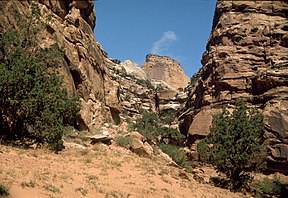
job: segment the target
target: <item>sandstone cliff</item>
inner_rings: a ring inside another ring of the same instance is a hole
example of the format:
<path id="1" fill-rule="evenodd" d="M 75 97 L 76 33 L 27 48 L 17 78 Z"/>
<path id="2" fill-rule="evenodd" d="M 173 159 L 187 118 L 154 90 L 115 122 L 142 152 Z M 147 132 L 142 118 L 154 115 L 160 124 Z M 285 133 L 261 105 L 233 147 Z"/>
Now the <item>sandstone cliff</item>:
<path id="1" fill-rule="evenodd" d="M 190 80 L 189 79 L 184 72 L 180 64 L 176 61 L 167 56 L 162 56 L 150 54 L 149 53 L 146 57 L 146 61 L 142 66 L 142 68 L 146 74 L 148 78 L 158 80 L 162 80 L 171 86 L 176 89 L 180 88 L 184 88 L 187 87 Z"/>
<path id="2" fill-rule="evenodd" d="M 107 64 L 112 64 L 106 60 L 104 52 L 95 40 L 93 31 L 95 23 L 94 1 L 88 0 L 76 1 L 72 0 L 62 1 L 53 1 L 39 0 L 38 2 L 41 13 L 41 19 L 46 25 L 45 29 L 39 34 L 39 42 L 42 47 L 49 46 L 57 42 L 57 44 L 65 49 L 61 71 L 66 85 L 70 94 L 73 95 L 77 93 L 80 95 L 82 107 L 77 125 L 79 129 L 85 129 L 94 130 L 106 119 L 119 119 L 120 106 L 118 90 L 119 86 L 117 82 L 111 81 L 107 73 Z M 0 33 L 9 27 L 18 28 L 15 17 L 16 13 L 26 16 L 31 11 L 29 9 L 31 1 L 0 1 L 1 12 L 0 19 Z"/>
<path id="3" fill-rule="evenodd" d="M 142 116 L 141 114 L 143 110 L 157 113 L 160 115 L 173 111 L 175 112 L 179 110 L 181 103 L 187 100 L 187 94 L 181 91 L 175 89 L 163 81 L 151 80 L 146 77 L 146 75 L 142 69 L 138 67 L 138 65 L 129 60 L 130 61 L 125 61 L 119 64 L 112 64 L 108 65 L 110 79 L 119 83 L 119 92 L 121 107 L 121 114 L 120 112 L 121 123 L 125 125 L 129 122 L 133 122 L 138 118 Z"/>
<path id="4" fill-rule="evenodd" d="M 193 141 L 208 134 L 213 114 L 218 113 L 224 105 L 232 105 L 236 98 L 244 98 L 248 99 L 248 103 L 255 105 L 260 109 L 265 117 L 266 128 L 265 137 L 268 144 L 267 150 L 270 169 L 288 172 L 288 74 L 288 6 L 287 1 L 222 1 L 218 0 L 214 16 L 212 32 L 208 41 L 207 47 L 202 59 L 202 67 L 196 76 L 198 79 L 195 86 L 190 88 L 189 98 L 179 118 L 180 122 L 180 129 L 182 133 L 188 133 Z"/>

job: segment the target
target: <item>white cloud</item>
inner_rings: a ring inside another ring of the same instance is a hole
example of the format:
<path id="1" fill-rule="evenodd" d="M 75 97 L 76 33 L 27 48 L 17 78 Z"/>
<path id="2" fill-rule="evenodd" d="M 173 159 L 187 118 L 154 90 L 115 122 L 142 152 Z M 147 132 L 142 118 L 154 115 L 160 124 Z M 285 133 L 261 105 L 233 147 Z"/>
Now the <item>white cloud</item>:
<path id="1" fill-rule="evenodd" d="M 152 54 L 160 54 L 170 49 L 173 43 L 178 40 L 178 38 L 174 31 L 165 31 L 162 36 L 159 40 L 154 43 L 152 48 L 151 51 Z"/>

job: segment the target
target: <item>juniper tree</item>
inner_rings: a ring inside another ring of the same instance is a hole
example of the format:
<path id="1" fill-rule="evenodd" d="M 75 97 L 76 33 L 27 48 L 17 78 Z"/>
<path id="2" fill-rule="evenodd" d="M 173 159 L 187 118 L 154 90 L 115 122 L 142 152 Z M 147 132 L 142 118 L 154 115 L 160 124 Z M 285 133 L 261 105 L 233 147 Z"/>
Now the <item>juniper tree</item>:
<path id="1" fill-rule="evenodd" d="M 69 123 L 73 122 L 74 116 L 79 110 L 79 106 L 78 99 L 69 97 L 66 90 L 63 85 L 63 81 L 57 70 L 61 64 L 63 53 L 56 44 L 46 48 L 42 48 L 38 46 L 37 34 L 46 26 L 40 20 L 40 10 L 36 4 L 31 4 L 31 14 L 26 16 L 17 15 L 19 29 L 11 28 L 0 34 L 0 135 L 2 139 L 21 139 L 25 137 L 32 137 L 40 142 L 49 144 L 52 149 L 61 150 L 63 146 L 62 138 L 64 122 Z"/>
<path id="2" fill-rule="evenodd" d="M 201 158 L 215 165 L 218 171 L 225 173 L 229 180 L 232 188 L 235 190 L 242 188 L 247 183 L 251 177 L 249 172 L 254 170 L 261 164 L 263 136 L 264 131 L 263 116 L 259 111 L 254 108 L 247 108 L 243 100 L 238 100 L 232 113 L 230 113 L 225 107 L 219 115 L 214 116 L 210 130 L 211 130 L 211 134 L 199 143 L 198 150 Z"/>

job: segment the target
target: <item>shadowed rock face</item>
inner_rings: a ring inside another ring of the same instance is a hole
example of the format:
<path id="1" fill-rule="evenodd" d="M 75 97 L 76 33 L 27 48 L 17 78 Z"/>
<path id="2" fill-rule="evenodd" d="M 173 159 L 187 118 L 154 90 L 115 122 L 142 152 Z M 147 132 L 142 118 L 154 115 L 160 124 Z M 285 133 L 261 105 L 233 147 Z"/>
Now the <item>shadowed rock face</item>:
<path id="1" fill-rule="evenodd" d="M 204 136 L 208 134 L 213 114 L 217 114 L 224 105 L 232 105 L 237 98 L 246 98 L 249 104 L 256 105 L 262 112 L 265 118 L 266 129 L 265 136 L 266 142 L 270 145 L 267 147 L 268 155 L 268 164 L 270 169 L 288 172 L 288 78 L 288 6 L 287 2 L 281 1 L 218 1 L 215 12 L 212 31 L 202 58 L 202 67 L 197 75 L 198 81 L 195 86 L 190 88 L 189 98 L 179 118 L 181 132 L 187 134 L 195 138 Z"/>
<path id="2" fill-rule="evenodd" d="M 107 65 L 112 63 L 108 62 L 105 57 L 105 53 L 100 46 L 95 40 L 93 31 L 95 23 L 94 1 L 88 0 L 77 1 L 69 0 L 63 1 L 39 0 L 39 7 L 41 11 L 41 21 L 45 22 L 46 28 L 38 36 L 40 46 L 45 47 L 49 46 L 57 42 L 59 46 L 64 48 L 65 53 L 63 57 L 63 64 L 60 70 L 61 75 L 64 77 L 64 81 L 70 95 L 75 95 L 76 93 L 80 94 L 82 107 L 80 113 L 81 115 L 78 120 L 78 125 L 79 129 L 85 129 L 94 130 L 106 119 L 113 119 L 118 121 L 120 109 L 119 94 L 119 85 L 116 81 L 111 81 L 107 73 Z M 30 13 L 30 3 L 27 1 L 0 1 L 0 33 L 9 27 L 17 28 L 17 24 L 15 18 L 16 11 L 24 16 Z"/>
<path id="3" fill-rule="evenodd" d="M 171 86 L 176 89 L 181 88 L 183 88 L 187 87 L 190 80 L 189 79 L 184 72 L 180 64 L 176 61 L 167 56 L 162 56 L 150 54 L 149 53 L 146 57 L 146 61 L 142 66 L 142 68 L 146 74 L 148 78 L 156 80 L 162 80 Z"/>

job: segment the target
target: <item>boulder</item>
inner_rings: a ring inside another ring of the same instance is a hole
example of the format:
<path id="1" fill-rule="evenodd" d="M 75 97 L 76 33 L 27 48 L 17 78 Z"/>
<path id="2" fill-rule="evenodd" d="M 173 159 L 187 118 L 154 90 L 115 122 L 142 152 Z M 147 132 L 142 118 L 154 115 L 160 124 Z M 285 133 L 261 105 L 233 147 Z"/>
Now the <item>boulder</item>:
<path id="1" fill-rule="evenodd" d="M 94 134 L 96 135 L 89 136 L 85 136 L 85 137 L 90 139 L 91 140 L 91 144 L 101 143 L 108 144 L 108 145 L 112 143 L 111 142 L 112 138 L 108 135 L 102 134 Z"/>
<path id="2" fill-rule="evenodd" d="M 140 156 L 146 157 L 150 159 L 153 154 L 153 148 L 140 133 L 136 132 L 132 132 L 130 135 L 130 147 L 132 151 L 133 152 Z"/>

